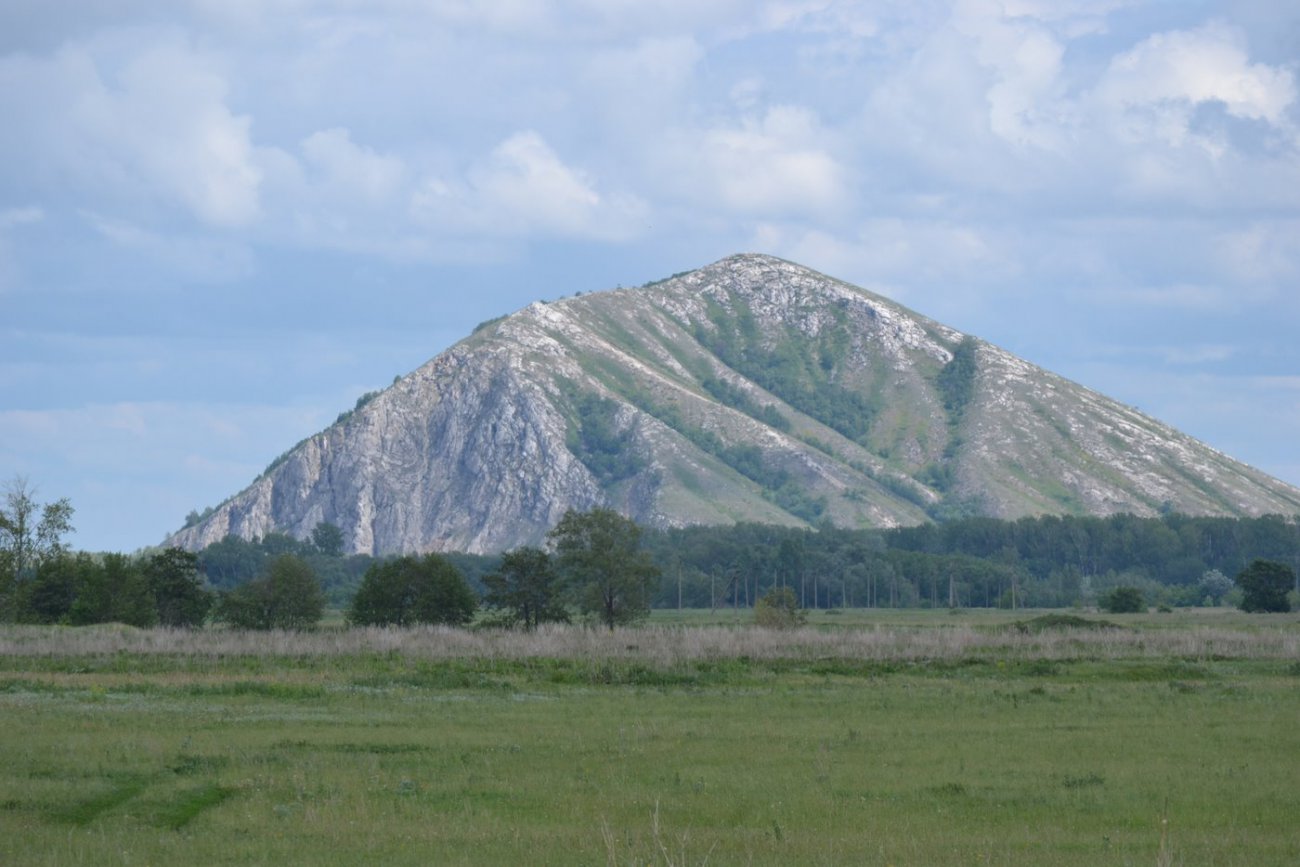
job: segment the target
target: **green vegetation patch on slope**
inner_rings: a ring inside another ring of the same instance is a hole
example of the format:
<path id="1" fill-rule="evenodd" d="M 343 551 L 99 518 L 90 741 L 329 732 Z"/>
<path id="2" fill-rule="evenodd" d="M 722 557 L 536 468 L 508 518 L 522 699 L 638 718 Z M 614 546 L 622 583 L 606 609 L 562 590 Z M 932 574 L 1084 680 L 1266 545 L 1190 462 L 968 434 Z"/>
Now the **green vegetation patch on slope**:
<path id="1" fill-rule="evenodd" d="M 977 342 L 973 337 L 965 336 L 953 351 L 951 360 L 940 370 L 936 380 L 936 384 L 944 401 L 945 408 L 949 413 L 951 424 L 956 425 L 973 396 L 977 369 Z"/>
<path id="2" fill-rule="evenodd" d="M 785 511 L 809 523 L 815 522 L 825 511 L 827 503 L 825 498 L 811 495 L 785 470 L 771 465 L 765 460 L 763 450 L 757 446 L 745 443 L 726 444 L 713 432 L 687 422 L 678 406 L 658 402 L 643 389 L 632 389 L 625 395 L 633 404 L 680 434 L 701 450 L 717 458 L 729 467 L 762 488 L 764 497 Z"/>
<path id="3" fill-rule="evenodd" d="M 846 357 L 851 341 L 845 314 L 839 310 L 835 324 L 813 338 L 803 334 L 787 335 L 767 346 L 750 309 L 737 299 L 734 313 L 715 303 L 709 305 L 709 317 L 714 329 L 698 324 L 693 331 L 696 339 L 724 363 L 802 413 L 823 423 L 855 442 L 865 444 L 877 407 L 869 397 L 835 383 L 834 376 Z"/>
<path id="4" fill-rule="evenodd" d="M 561 386 L 574 412 L 566 433 L 566 446 L 592 473 L 603 485 L 616 483 L 635 475 L 647 466 L 645 457 L 637 452 L 634 441 L 635 431 L 633 425 L 620 429 L 617 420 L 619 403 L 589 391 L 581 391 L 572 382 L 564 381 Z"/>
<path id="5" fill-rule="evenodd" d="M 771 427 L 787 433 L 791 428 L 790 421 L 774 407 L 770 405 L 761 405 L 747 394 L 744 390 L 720 378 L 707 374 L 700 381 L 703 388 L 718 401 Z"/>

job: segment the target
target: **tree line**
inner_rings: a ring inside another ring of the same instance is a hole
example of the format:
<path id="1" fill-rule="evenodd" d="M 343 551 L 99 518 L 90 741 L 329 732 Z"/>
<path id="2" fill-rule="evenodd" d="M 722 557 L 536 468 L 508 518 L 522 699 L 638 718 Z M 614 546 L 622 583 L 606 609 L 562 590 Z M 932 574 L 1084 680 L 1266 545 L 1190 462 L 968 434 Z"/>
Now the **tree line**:
<path id="1" fill-rule="evenodd" d="M 1060 607 L 1092 603 L 1116 611 L 1153 605 L 1237 604 L 1248 610 L 1285 610 L 1293 603 L 1300 560 L 1300 520 L 1273 515 L 1252 519 L 1114 516 L 1106 518 L 1039 517 L 1007 521 L 978 518 L 888 530 L 802 529 L 753 524 L 646 531 L 609 509 L 567 513 L 547 537 L 547 547 L 524 547 L 498 555 L 434 554 L 377 558 L 345 554 L 343 533 L 333 524 L 321 523 L 303 540 L 277 532 L 249 541 L 230 536 L 196 554 L 172 548 L 131 555 L 71 552 L 64 543 L 74 512 L 66 498 L 40 505 L 27 481 L 16 478 L 6 489 L 0 511 L 0 620 L 11 622 L 191 626 L 213 621 L 241 628 L 300 628 L 318 623 L 327 606 L 344 610 L 348 621 L 357 625 L 468 624 L 529 627 L 578 615 L 611 627 L 644 618 L 652 607 L 757 608 L 764 597 L 798 609 L 849 607 Z"/>
<path id="2" fill-rule="evenodd" d="M 70 551 L 62 540 L 71 530 L 74 511 L 66 498 L 41 506 L 28 482 L 18 478 L 8 485 L 0 511 L 0 622 L 86 625 L 113 621 L 134 626 L 196 627 L 212 621 L 243 629 L 303 629 L 320 622 L 331 593 L 346 593 L 346 620 L 355 625 L 468 624 L 481 606 L 491 610 L 485 621 L 495 626 L 533 628 L 544 622 L 568 621 L 573 611 L 611 628 L 646 617 L 660 573 L 640 546 L 641 530 L 636 524 L 609 509 L 567 513 L 549 535 L 552 550 L 525 546 L 495 558 L 433 554 L 389 557 L 345 556 L 340 529 L 322 522 L 303 541 L 277 532 L 249 542 L 230 536 L 196 554 L 175 547 L 132 555 Z"/>
<path id="3" fill-rule="evenodd" d="M 728 527 L 691 527 L 646 533 L 646 545 L 665 576 L 653 603 L 662 607 L 748 607 L 770 589 L 790 587 L 804 608 L 867 607 L 1063 607 L 1094 604 L 1114 586 L 1133 586 L 1152 604 L 1176 606 L 1215 604 L 1238 595 L 1232 579 L 1257 559 L 1279 562 L 1293 572 L 1300 570 L 1300 517 L 1218 518 L 1169 514 L 1148 519 L 1122 514 L 1108 517 L 1030 517 L 1013 520 L 971 518 L 884 530 L 851 530 L 824 525 L 816 529 L 740 524 Z"/>

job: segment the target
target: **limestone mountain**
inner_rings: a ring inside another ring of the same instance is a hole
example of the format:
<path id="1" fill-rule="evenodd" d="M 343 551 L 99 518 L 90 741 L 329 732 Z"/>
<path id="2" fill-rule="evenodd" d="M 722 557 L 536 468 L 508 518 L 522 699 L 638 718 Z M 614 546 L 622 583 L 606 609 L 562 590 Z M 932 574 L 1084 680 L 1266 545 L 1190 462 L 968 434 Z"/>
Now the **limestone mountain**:
<path id="1" fill-rule="evenodd" d="M 479 326 L 474 333 L 289 451 L 248 487 L 167 541 L 194 549 L 233 534 L 249 538 L 280 530 L 302 538 L 323 520 L 342 528 L 348 550 L 373 553 L 449 550 L 488 552 L 539 542 L 567 509 L 608 505 L 645 524 L 659 527 L 744 521 L 886 527 L 972 513 L 1005 518 L 1045 513 L 1150 515 L 1167 508 L 1194 514 L 1251 515 L 1300 512 L 1300 490 L 1243 465 L 1154 419 L 869 292 L 774 257 L 744 254 L 656 283 L 543 303 Z"/>

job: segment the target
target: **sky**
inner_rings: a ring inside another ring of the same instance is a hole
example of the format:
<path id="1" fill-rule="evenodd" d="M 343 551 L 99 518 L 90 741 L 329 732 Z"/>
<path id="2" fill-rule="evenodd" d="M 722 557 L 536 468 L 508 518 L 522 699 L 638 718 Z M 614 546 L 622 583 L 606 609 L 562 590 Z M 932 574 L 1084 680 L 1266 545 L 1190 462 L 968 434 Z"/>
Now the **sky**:
<path id="1" fill-rule="evenodd" d="M 865 287 L 1140 409 L 1286 481 L 1300 482 L 1300 5 L 1272 0 L 1045 0 L 874 2 L 778 0 L 4 0 L 0 23 L 0 482 L 26 477 L 40 500 L 71 499 L 77 548 L 126 551 L 157 544 L 186 517 L 244 488 L 275 456 L 328 425 L 360 395 L 416 368 L 484 321 L 543 299 L 648 282 L 741 252 L 771 253 Z"/>

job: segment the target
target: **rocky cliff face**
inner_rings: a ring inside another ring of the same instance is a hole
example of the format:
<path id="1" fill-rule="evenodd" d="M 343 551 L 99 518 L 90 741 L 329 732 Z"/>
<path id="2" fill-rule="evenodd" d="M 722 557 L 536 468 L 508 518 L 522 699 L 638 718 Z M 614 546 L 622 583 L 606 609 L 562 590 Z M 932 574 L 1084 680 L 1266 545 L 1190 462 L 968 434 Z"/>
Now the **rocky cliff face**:
<path id="1" fill-rule="evenodd" d="M 232 533 L 249 538 L 277 530 L 304 537 L 321 520 L 340 526 L 352 551 L 376 553 L 452 550 L 488 552 L 539 542 L 567 509 L 611 505 L 646 525 L 742 522 L 892 526 L 957 515 L 1153 513 L 1170 508 L 1196 514 L 1300 513 L 1300 491 L 1249 468 L 1146 416 L 866 291 L 771 257 L 745 254 L 651 285 L 534 305 L 485 327 L 393 385 L 340 422 L 310 438 L 202 522 L 175 533 L 168 542 L 196 549 Z"/>

